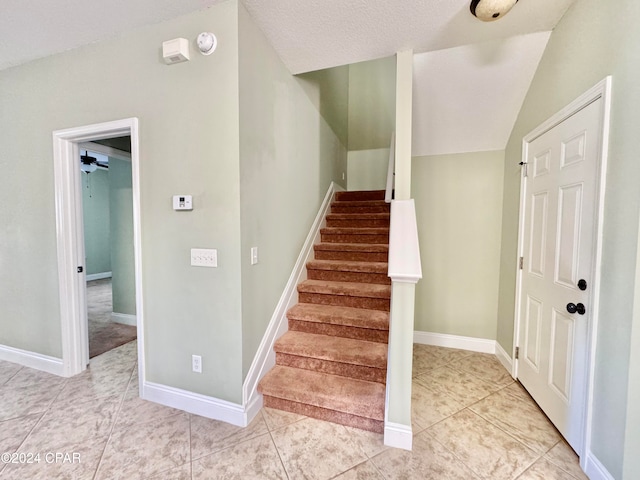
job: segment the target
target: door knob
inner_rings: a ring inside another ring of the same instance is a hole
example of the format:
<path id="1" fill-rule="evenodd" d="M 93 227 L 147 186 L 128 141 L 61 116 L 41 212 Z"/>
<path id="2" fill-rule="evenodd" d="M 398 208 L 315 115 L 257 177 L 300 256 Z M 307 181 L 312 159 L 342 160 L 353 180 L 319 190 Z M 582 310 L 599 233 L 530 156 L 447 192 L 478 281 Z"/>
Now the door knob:
<path id="1" fill-rule="evenodd" d="M 583 315 L 587 312 L 586 311 L 584 304 L 580 303 L 576 304 L 572 303 L 568 303 L 566 307 L 567 311 L 571 314 L 578 313 L 579 315 Z"/>

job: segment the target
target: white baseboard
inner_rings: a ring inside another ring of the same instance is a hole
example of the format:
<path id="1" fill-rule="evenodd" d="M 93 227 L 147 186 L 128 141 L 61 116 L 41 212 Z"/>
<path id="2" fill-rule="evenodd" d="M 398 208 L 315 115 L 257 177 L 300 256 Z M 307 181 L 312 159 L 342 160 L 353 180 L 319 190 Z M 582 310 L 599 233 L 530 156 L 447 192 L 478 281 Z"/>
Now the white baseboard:
<path id="1" fill-rule="evenodd" d="M 335 192 L 343 189 L 339 185 L 331 183 L 314 221 L 283 292 L 268 325 L 243 385 L 243 405 L 251 407 L 262 403 L 262 397 L 257 391 L 257 385 L 262 378 L 275 364 L 275 353 L 272 347 L 278 338 L 288 331 L 288 323 L 286 317 L 287 310 L 297 303 L 297 285 L 306 278 L 306 263 L 313 258 L 313 246 L 320 238 L 320 230 L 325 223 L 325 219 Z M 253 411 L 249 407 L 248 411 Z"/>
<path id="2" fill-rule="evenodd" d="M 125 314 L 113 312 L 111 315 L 111 321 L 122 324 L 127 325 L 133 326 L 137 326 L 137 319 L 136 315 Z"/>
<path id="3" fill-rule="evenodd" d="M 108 271 L 110 272 L 106 272 L 91 274 L 86 275 L 86 282 L 91 281 L 109 278 L 112 278 L 112 272 Z"/>
<path id="4" fill-rule="evenodd" d="M 515 378 L 514 365 L 511 356 L 507 354 L 500 344 L 496 340 L 495 345 L 495 354 L 498 359 L 508 372 L 510 372 L 511 376 Z"/>
<path id="5" fill-rule="evenodd" d="M 23 366 L 39 370 L 59 376 L 64 376 L 64 368 L 62 359 L 48 356 L 3 345 L 0 345 L 0 360 L 11 362 Z"/>
<path id="6" fill-rule="evenodd" d="M 496 341 L 494 340 L 460 336 L 426 332 L 414 331 L 414 343 L 428 345 L 459 349 L 483 353 L 496 354 Z"/>
<path id="7" fill-rule="evenodd" d="M 150 382 L 144 382 L 142 388 L 140 397 L 146 400 L 150 401 L 208 418 L 225 422 L 242 427 L 246 427 L 250 421 L 248 413 L 242 405 L 176 388 Z"/>
<path id="8" fill-rule="evenodd" d="M 413 437 L 411 425 L 398 424 L 391 422 L 385 422 L 384 433 L 384 445 L 411 451 L 412 449 L 412 441 Z"/>
<path id="9" fill-rule="evenodd" d="M 590 480 L 615 480 L 614 478 L 607 470 L 598 459 L 594 456 L 592 452 L 587 452 L 585 461 L 583 466 L 581 461 L 581 464 L 585 473 Z"/>

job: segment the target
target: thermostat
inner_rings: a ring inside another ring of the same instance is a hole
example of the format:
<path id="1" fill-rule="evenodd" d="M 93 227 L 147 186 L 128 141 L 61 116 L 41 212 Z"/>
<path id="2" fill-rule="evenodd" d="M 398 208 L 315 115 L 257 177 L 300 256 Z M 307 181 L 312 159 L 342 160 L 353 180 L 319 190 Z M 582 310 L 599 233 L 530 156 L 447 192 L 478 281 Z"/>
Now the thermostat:
<path id="1" fill-rule="evenodd" d="M 173 195 L 173 210 L 192 210 L 193 208 L 192 199 L 192 195 Z"/>

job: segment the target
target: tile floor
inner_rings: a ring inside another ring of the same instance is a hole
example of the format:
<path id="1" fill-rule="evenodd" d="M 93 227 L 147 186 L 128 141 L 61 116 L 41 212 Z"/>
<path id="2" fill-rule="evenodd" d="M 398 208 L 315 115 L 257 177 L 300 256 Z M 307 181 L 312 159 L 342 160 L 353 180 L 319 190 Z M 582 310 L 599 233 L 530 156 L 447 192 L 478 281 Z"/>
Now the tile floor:
<path id="1" fill-rule="evenodd" d="M 413 419 L 414 439 L 413 452 L 384 448 L 383 436 L 266 408 L 244 429 L 138 399 L 135 341 L 92 359 L 90 370 L 68 380 L 6 362 L 0 362 L 0 452 L 41 453 L 40 463 L 22 464 L 0 463 L 0 477 L 8 479 L 232 479 L 438 479 L 545 479 L 585 479 L 576 457 L 528 396 L 491 355 L 420 345 L 414 347 Z M 57 459 L 49 453 L 69 454 Z"/>

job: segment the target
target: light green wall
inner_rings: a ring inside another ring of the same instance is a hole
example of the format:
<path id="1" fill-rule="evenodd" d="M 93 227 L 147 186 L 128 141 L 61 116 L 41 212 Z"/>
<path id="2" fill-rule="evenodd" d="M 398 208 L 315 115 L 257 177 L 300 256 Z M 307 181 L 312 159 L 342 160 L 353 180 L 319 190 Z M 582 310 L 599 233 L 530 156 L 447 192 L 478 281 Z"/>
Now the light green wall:
<path id="1" fill-rule="evenodd" d="M 347 190 L 353 191 L 370 190 L 381 190 L 386 188 L 389 158 L 389 148 L 379 148 L 381 149 L 349 151 L 347 158 Z"/>
<path id="2" fill-rule="evenodd" d="M 349 65 L 337 67 L 298 75 L 299 82 L 324 119 L 338 137 L 341 143 L 346 147 L 348 143 L 349 73 Z"/>
<path id="3" fill-rule="evenodd" d="M 111 268 L 110 235 L 110 197 L 109 174 L 107 170 L 99 169 L 91 173 L 82 173 L 83 216 L 85 245 L 85 270 L 87 275 L 110 272 Z"/>
<path id="4" fill-rule="evenodd" d="M 629 368 L 629 388 L 627 404 L 627 409 L 623 474 L 623 478 L 630 480 L 640 478 L 640 443 L 640 408 L 637 407 L 640 403 L 640 307 L 640 266 L 640 244 L 639 242 L 636 264 L 634 307 L 633 324 L 631 336 Z"/>
<path id="5" fill-rule="evenodd" d="M 136 315 L 136 294 L 135 287 L 133 212 L 132 175 L 131 162 L 109 156 L 110 200 L 110 219 L 111 241 L 110 245 L 112 273 L 112 287 L 113 313 Z"/>
<path id="6" fill-rule="evenodd" d="M 396 61 L 395 56 L 349 65 L 349 85 L 348 150 L 368 150 L 389 147 L 391 134 L 395 127 L 395 98 L 396 76 Z"/>
<path id="7" fill-rule="evenodd" d="M 243 375 L 247 373 L 264 333 L 321 203 L 332 180 L 338 182 L 346 162 L 346 149 L 304 91 L 310 87 L 309 82 L 302 88 L 300 80 L 291 75 L 242 6 L 239 7 L 240 52 L 240 146 L 242 302 L 243 334 Z M 259 264 L 250 266 L 250 247 L 259 247 Z"/>
<path id="8" fill-rule="evenodd" d="M 613 75 L 613 97 L 605 205 L 599 329 L 597 339 L 592 448 L 595 455 L 615 478 L 622 478 L 629 374 L 630 343 L 634 307 L 634 284 L 640 196 L 640 163 L 636 157 L 640 147 L 640 137 L 637 132 L 640 121 L 640 31 L 637 27 L 637 19 L 640 14 L 640 3 L 634 0 L 621 0 L 610 6 L 599 0 L 582 0 L 574 3 L 553 32 L 515 125 L 506 150 L 499 313 L 498 320 L 498 341 L 508 353 L 512 350 L 519 195 L 521 144 L 522 137 L 606 76 Z"/>
<path id="9" fill-rule="evenodd" d="M 495 339 L 498 297 L 504 151 L 492 151 L 434 156 L 414 157 L 412 163 L 412 193 L 415 200 L 423 275 L 416 288 L 415 330 L 427 332 L 491 339 Z"/>
<path id="10" fill-rule="evenodd" d="M 241 402 L 242 368 L 240 289 L 240 248 L 237 5 L 232 0 L 174 20 L 139 29 L 118 38 L 88 46 L 0 72 L 0 144 L 4 145 L 0 163 L 0 199 L 14 207 L 0 209 L 3 240 L 0 244 L 0 344 L 60 358 L 61 352 L 56 243 L 52 137 L 54 130 L 131 117 L 139 117 L 142 238 L 147 380 L 235 402 Z M 191 62 L 167 66 L 161 59 L 161 42 L 178 37 L 193 39 L 202 31 L 215 31 L 219 44 L 214 56 L 201 56 L 192 44 Z M 190 247 L 218 248 L 219 265 L 217 269 L 190 267 Z M 194 196 L 193 212 L 174 212 L 171 206 L 171 195 L 188 192 Z M 191 354 L 202 354 L 203 374 L 191 373 Z"/>

